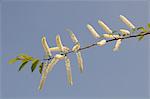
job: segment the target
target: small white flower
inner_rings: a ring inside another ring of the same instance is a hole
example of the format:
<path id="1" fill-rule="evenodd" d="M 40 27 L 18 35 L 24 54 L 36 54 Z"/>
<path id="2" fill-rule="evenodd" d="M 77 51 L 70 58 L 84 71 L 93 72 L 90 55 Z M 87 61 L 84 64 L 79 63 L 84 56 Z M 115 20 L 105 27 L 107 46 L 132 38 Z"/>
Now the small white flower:
<path id="1" fill-rule="evenodd" d="M 129 35 L 131 33 L 129 31 L 124 29 L 120 29 L 120 32 L 124 35 Z"/>
<path id="2" fill-rule="evenodd" d="M 97 32 L 92 26 L 93 25 L 87 24 L 87 28 L 92 35 L 96 38 L 100 38 L 100 36 Z"/>
<path id="3" fill-rule="evenodd" d="M 98 46 L 102 46 L 106 44 L 106 40 L 104 39 L 98 42 L 97 43 Z"/>
<path id="4" fill-rule="evenodd" d="M 106 33 L 112 33 L 112 31 L 105 23 L 100 20 L 98 20 L 98 23 Z"/>
<path id="5" fill-rule="evenodd" d="M 118 39 L 116 42 L 115 47 L 114 46 L 113 51 L 115 51 L 119 50 L 119 48 L 121 44 L 122 39 Z"/>
<path id="6" fill-rule="evenodd" d="M 125 23 L 130 29 L 134 29 L 135 27 L 125 16 L 121 15 L 120 16 L 121 21 Z"/>
<path id="7" fill-rule="evenodd" d="M 41 41 L 42 43 L 42 45 L 46 54 L 47 55 L 52 56 L 51 51 L 49 49 L 48 42 L 47 44 L 46 38 L 47 37 L 43 36 Z"/>

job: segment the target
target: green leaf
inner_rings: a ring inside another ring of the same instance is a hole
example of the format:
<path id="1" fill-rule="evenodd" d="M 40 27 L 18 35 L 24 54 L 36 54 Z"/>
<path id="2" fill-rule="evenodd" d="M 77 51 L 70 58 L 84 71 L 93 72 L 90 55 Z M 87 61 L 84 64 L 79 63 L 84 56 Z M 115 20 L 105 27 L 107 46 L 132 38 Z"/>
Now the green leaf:
<path id="1" fill-rule="evenodd" d="M 11 58 L 8 62 L 8 64 L 12 64 L 18 61 L 18 58 L 13 58 L 12 60 Z"/>
<path id="2" fill-rule="evenodd" d="M 23 59 L 22 63 L 19 68 L 19 71 L 21 71 L 28 62 L 27 60 L 24 61 Z"/>
<path id="3" fill-rule="evenodd" d="M 41 63 L 39 66 L 39 70 L 40 74 L 42 74 L 43 66 L 44 63 Z"/>
<path id="4" fill-rule="evenodd" d="M 40 59 L 33 59 L 31 69 L 32 73 L 33 72 L 40 61 L 38 60 Z"/>
<path id="5" fill-rule="evenodd" d="M 23 54 L 19 54 L 18 57 L 23 58 L 21 59 L 31 60 L 34 58 L 26 54 L 22 53 Z"/>
<path id="6" fill-rule="evenodd" d="M 148 22 L 147 27 L 150 28 L 150 23 L 149 24 Z"/>
<path id="7" fill-rule="evenodd" d="M 143 27 L 138 27 L 137 30 L 141 30 L 143 32 L 147 32 L 147 30 Z"/>
<path id="8" fill-rule="evenodd" d="M 144 39 L 144 35 L 140 36 L 138 36 L 138 39 L 139 41 Z"/>

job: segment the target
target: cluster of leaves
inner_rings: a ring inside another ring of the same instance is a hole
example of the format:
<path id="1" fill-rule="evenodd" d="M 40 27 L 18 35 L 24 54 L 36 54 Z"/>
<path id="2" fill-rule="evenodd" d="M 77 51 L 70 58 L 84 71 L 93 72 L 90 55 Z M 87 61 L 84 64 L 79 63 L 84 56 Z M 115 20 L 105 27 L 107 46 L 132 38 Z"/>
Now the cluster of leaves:
<path id="1" fill-rule="evenodd" d="M 144 35 L 142 35 L 150 30 L 150 23 L 148 23 L 147 26 L 147 28 L 141 27 L 136 28 L 136 30 L 140 30 L 140 35 L 142 36 L 138 36 L 138 40 L 143 40 L 144 39 Z"/>
<path id="2" fill-rule="evenodd" d="M 8 63 L 11 64 L 15 63 L 19 61 L 22 63 L 20 65 L 18 71 L 20 71 L 24 68 L 27 63 L 32 62 L 31 69 L 31 71 L 32 73 L 39 64 L 39 71 L 41 74 L 43 66 L 43 62 L 39 61 L 41 60 L 37 58 L 32 58 L 34 57 L 27 55 L 29 54 L 19 54 L 17 57 L 11 59 L 11 61 L 10 59 Z"/>

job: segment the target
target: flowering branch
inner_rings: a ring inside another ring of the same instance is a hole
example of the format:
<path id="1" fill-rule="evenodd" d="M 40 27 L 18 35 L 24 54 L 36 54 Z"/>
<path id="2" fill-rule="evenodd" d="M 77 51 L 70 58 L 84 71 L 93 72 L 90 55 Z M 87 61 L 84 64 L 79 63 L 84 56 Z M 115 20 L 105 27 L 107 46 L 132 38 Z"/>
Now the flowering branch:
<path id="1" fill-rule="evenodd" d="M 150 34 L 150 23 L 147 24 L 147 28 L 141 27 L 136 27 L 125 17 L 121 15 L 120 16 L 121 21 L 127 25 L 129 27 L 130 31 L 125 29 L 120 29 L 120 32 L 116 31 L 112 31 L 103 21 L 99 20 L 98 19 L 98 23 L 100 26 L 105 32 L 105 34 L 100 35 L 92 25 L 88 24 L 87 23 L 87 28 L 94 38 L 96 38 L 96 42 L 88 45 L 84 47 L 80 47 L 80 43 L 75 35 L 71 30 L 67 29 L 67 33 L 68 31 L 70 33 L 70 37 L 72 41 L 74 44 L 73 48 L 71 48 L 71 49 L 66 46 L 64 46 L 62 41 L 60 35 L 56 35 L 56 47 L 49 47 L 45 36 L 43 36 L 41 41 L 43 48 L 44 49 L 46 58 L 45 58 L 41 60 L 37 58 L 33 58 L 33 57 L 26 54 L 21 54 L 14 58 L 9 61 L 10 64 L 14 63 L 18 61 L 21 61 L 21 64 L 19 68 L 19 71 L 23 69 L 25 65 L 29 62 L 32 62 L 31 71 L 33 72 L 39 63 L 39 71 L 42 75 L 41 76 L 40 85 L 39 83 L 39 88 L 41 91 L 43 87 L 47 77 L 48 73 L 53 70 L 54 66 L 60 61 L 63 60 L 65 61 L 67 77 L 68 79 L 68 83 L 69 85 L 73 85 L 73 82 L 71 68 L 71 62 L 69 58 L 68 54 L 75 53 L 76 53 L 78 63 L 80 72 L 82 73 L 84 69 L 82 56 L 80 51 L 97 46 L 103 46 L 108 43 L 111 42 L 116 41 L 116 43 L 113 49 L 113 51 L 118 51 L 123 40 L 133 38 L 137 38 L 141 41 L 144 37 L 145 36 Z M 53 52 L 58 52 L 57 54 L 53 56 Z"/>

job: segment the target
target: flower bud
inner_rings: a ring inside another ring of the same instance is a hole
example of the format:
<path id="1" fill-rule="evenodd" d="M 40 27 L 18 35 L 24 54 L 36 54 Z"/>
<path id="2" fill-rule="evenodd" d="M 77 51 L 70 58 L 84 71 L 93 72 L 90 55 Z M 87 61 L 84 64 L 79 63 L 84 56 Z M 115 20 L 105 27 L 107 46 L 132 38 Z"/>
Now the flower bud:
<path id="1" fill-rule="evenodd" d="M 93 25 L 87 24 L 87 27 L 90 33 L 96 38 L 100 38 L 100 36 L 92 26 Z"/>
<path id="2" fill-rule="evenodd" d="M 129 35 L 131 33 L 129 31 L 124 29 L 120 29 L 120 32 L 124 35 Z"/>
<path id="3" fill-rule="evenodd" d="M 135 27 L 125 16 L 121 15 L 120 16 L 121 21 L 125 23 L 130 29 L 134 29 Z"/>
<path id="4" fill-rule="evenodd" d="M 106 33 L 112 33 L 112 31 L 105 23 L 100 20 L 98 20 L 98 23 Z"/>
<path id="5" fill-rule="evenodd" d="M 102 46 L 106 44 L 106 40 L 104 39 L 98 42 L 97 43 L 98 46 Z"/>

